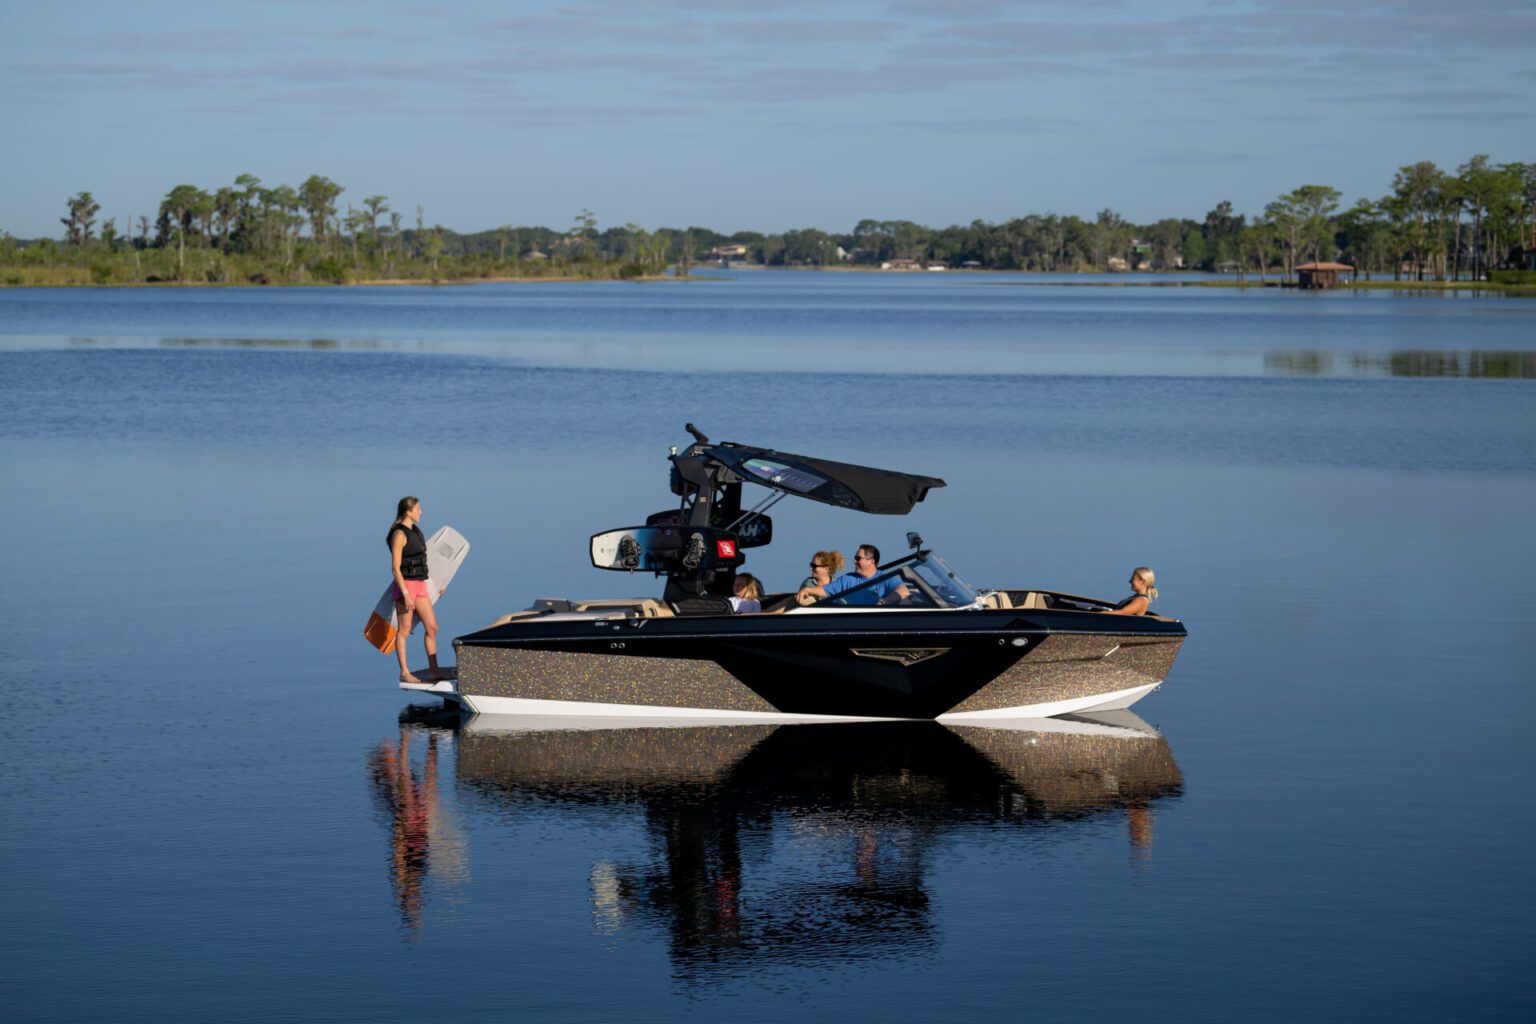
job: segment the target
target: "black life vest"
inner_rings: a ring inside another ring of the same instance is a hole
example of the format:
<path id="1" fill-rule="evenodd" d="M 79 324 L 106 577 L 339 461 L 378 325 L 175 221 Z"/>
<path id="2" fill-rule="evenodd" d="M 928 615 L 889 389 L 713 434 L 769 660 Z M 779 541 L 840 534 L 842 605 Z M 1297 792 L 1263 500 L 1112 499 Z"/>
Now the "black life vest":
<path id="1" fill-rule="evenodd" d="M 419 527 L 413 525 L 409 526 L 402 523 L 394 523 L 386 536 L 386 543 L 393 550 L 392 542 L 394 533 L 398 530 L 405 533 L 405 544 L 401 554 L 401 573 L 405 580 L 424 580 L 428 578 L 427 555 L 426 541 Z"/>

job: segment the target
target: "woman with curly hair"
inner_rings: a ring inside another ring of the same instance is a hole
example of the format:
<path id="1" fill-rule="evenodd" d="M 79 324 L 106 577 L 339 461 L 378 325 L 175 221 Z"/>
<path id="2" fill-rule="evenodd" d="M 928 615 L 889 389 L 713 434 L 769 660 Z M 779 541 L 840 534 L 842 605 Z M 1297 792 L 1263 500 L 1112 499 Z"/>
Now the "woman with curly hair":
<path id="1" fill-rule="evenodd" d="M 823 587 L 842 572 L 845 563 L 844 558 L 839 551 L 817 551 L 810 560 L 811 575 L 801 582 L 798 589 L 813 587 Z"/>

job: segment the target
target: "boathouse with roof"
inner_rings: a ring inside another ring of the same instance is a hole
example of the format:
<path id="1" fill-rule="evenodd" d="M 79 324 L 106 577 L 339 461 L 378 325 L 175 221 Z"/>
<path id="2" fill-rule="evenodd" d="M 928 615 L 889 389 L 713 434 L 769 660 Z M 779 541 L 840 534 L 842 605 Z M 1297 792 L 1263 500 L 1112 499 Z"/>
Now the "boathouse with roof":
<path id="1" fill-rule="evenodd" d="M 1356 271 L 1353 266 L 1332 262 L 1312 262 L 1299 265 L 1295 268 L 1297 276 L 1297 287 L 1304 289 L 1327 289 L 1335 287 L 1340 283 L 1341 275 L 1347 274 L 1352 282 Z"/>

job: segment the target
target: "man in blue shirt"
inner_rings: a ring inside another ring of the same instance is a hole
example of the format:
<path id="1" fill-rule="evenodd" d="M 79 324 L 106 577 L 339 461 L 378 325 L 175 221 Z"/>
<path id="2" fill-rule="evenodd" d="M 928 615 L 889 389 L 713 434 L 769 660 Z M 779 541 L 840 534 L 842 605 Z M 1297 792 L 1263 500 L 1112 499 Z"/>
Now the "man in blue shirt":
<path id="1" fill-rule="evenodd" d="M 818 598 L 832 597 L 865 583 L 876 574 L 879 563 L 879 550 L 873 545 L 866 544 L 859 547 L 855 558 L 854 569 L 820 587 L 804 587 L 797 594 L 798 603 L 808 605 Z M 894 576 L 850 594 L 844 604 L 856 606 L 869 606 L 895 604 L 908 599 L 910 592 L 898 577 Z"/>

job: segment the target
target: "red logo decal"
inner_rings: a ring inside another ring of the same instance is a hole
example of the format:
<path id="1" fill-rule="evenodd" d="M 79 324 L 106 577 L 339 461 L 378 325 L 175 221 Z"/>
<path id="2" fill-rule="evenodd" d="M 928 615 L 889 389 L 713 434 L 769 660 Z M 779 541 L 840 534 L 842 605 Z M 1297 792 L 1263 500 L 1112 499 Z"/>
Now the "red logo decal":
<path id="1" fill-rule="evenodd" d="M 728 540 L 717 540 L 717 553 L 719 558 L 726 559 L 731 559 L 736 557 L 736 546 L 734 541 Z"/>

